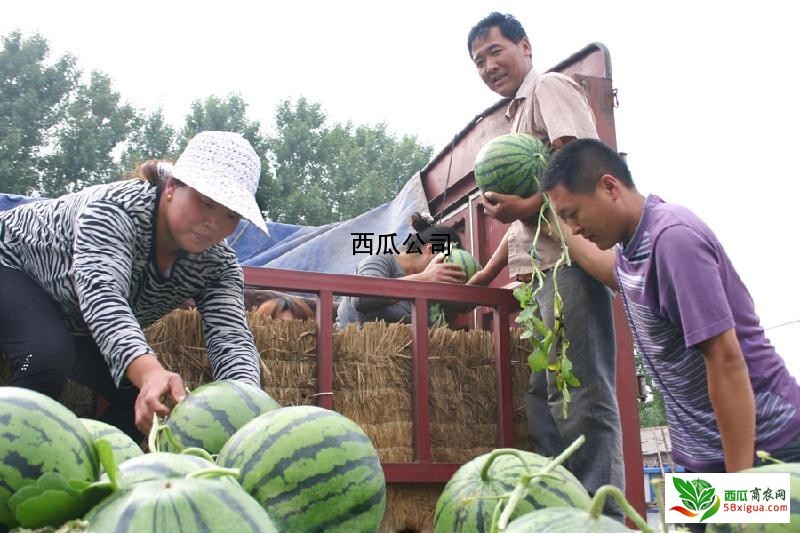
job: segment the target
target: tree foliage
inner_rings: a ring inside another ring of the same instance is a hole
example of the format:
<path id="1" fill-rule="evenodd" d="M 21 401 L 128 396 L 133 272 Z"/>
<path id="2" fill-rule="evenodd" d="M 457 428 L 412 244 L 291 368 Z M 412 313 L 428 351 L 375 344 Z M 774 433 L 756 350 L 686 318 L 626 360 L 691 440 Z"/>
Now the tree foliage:
<path id="1" fill-rule="evenodd" d="M 412 175 L 427 163 L 433 149 L 419 144 L 415 136 L 394 136 L 385 124 L 354 126 L 351 122 L 329 124 L 320 104 L 301 98 L 280 102 L 275 111 L 275 131 L 265 135 L 259 122 L 248 115 L 248 105 L 239 94 L 194 100 L 183 124 L 176 128 L 167 122 L 161 109 L 152 112 L 136 109 L 124 101 L 107 75 L 95 70 L 85 80 L 70 54 L 50 62 L 47 41 L 37 34 L 25 40 L 17 31 L 3 38 L 3 48 L 0 52 L 0 192 L 56 196 L 99 183 L 115 181 L 144 161 L 155 158 L 174 160 L 194 134 L 208 129 L 241 132 L 260 156 L 263 164 L 256 201 L 269 219 L 286 223 L 320 225 L 352 218 L 392 199 Z"/>
<path id="2" fill-rule="evenodd" d="M 640 427 L 651 427 L 667 425 L 667 421 L 663 395 L 654 384 L 652 379 L 645 366 L 641 356 L 637 353 L 635 356 L 635 364 L 638 375 L 644 375 L 646 400 L 638 402 L 640 423 Z"/>
<path id="3" fill-rule="evenodd" d="M 354 126 L 350 123 L 326 125 L 326 116 L 319 104 L 309 102 L 301 96 L 295 103 L 288 99 L 279 104 L 275 115 L 276 133 L 268 139 L 268 147 L 274 159 L 274 175 L 270 184 L 266 208 L 272 218 L 291 223 L 315 225 L 352 218 L 393 198 L 409 178 L 428 161 L 432 153 L 432 148 L 419 145 L 415 137 L 405 136 L 399 139 L 389 133 L 386 124 Z"/>
<path id="4" fill-rule="evenodd" d="M 39 189 L 39 181 L 42 170 L 41 154 L 49 139 L 49 133 L 64 117 L 68 96 L 77 83 L 78 74 L 75 59 L 67 54 L 48 65 L 49 49 L 46 40 L 37 34 L 24 40 L 19 32 L 14 32 L 2 38 L 3 48 L 0 52 L 0 191 L 16 194 L 29 194 Z"/>

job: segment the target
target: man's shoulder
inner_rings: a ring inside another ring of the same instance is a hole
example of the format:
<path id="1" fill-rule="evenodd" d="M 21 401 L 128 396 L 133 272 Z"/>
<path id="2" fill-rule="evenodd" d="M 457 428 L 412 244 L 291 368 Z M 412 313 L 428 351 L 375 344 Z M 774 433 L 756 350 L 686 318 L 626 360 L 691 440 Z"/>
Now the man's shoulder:
<path id="1" fill-rule="evenodd" d="M 552 71 L 541 74 L 538 78 L 535 85 L 534 90 L 541 88 L 561 87 L 580 88 L 580 85 L 571 77 L 559 72 Z"/>

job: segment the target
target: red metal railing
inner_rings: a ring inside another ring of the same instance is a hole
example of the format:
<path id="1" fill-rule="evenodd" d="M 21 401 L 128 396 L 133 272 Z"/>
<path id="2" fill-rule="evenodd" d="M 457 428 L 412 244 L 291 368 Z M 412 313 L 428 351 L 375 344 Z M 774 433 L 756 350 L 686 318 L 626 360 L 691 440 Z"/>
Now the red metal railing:
<path id="1" fill-rule="evenodd" d="M 317 309 L 317 402 L 319 406 L 330 409 L 334 408 L 333 371 L 333 295 L 372 296 L 412 300 L 412 363 L 413 443 L 414 463 L 382 463 L 388 482 L 446 482 L 461 464 L 451 463 L 436 463 L 432 461 L 428 389 L 428 301 L 448 301 L 485 306 L 493 309 L 493 332 L 497 387 L 498 447 L 510 447 L 514 445 L 509 323 L 509 314 L 519 306 L 511 290 L 438 283 L 423 283 L 404 280 L 347 275 L 337 275 L 254 267 L 243 267 L 246 287 L 278 289 L 318 294 L 319 298 Z"/>

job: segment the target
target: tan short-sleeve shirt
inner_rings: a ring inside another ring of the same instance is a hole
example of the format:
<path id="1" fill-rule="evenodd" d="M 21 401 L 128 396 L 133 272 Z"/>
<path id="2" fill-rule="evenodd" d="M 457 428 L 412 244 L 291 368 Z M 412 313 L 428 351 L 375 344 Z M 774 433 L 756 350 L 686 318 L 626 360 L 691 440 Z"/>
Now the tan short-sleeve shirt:
<path id="1" fill-rule="evenodd" d="M 581 86 L 571 78 L 559 73 L 551 72 L 540 74 L 532 68 L 522 83 L 508 109 L 507 116 L 511 123 L 511 132 L 522 132 L 532 134 L 549 146 L 552 139 L 563 137 L 588 138 L 598 138 L 594 116 Z M 517 220 L 511 226 L 508 231 L 508 259 L 509 271 L 512 278 L 530 275 L 533 271 L 530 252 L 536 228 Z M 554 265 L 560 254 L 560 245 L 548 236 L 539 235 L 536 249 L 540 269 L 545 270 Z"/>

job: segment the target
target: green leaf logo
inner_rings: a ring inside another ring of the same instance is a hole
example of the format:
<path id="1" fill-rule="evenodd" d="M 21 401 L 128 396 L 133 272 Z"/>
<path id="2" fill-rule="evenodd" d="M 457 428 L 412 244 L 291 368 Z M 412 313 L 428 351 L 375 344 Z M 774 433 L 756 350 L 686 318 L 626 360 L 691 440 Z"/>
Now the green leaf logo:
<path id="1" fill-rule="evenodd" d="M 696 516 L 701 511 L 705 511 L 699 522 L 701 522 L 717 512 L 720 506 L 720 498 L 716 496 L 714 487 L 708 482 L 699 478 L 688 482 L 677 477 L 673 477 L 673 483 L 683 503 L 686 507 L 675 506 L 670 510 L 675 510 L 687 516 L 692 517 Z"/>

